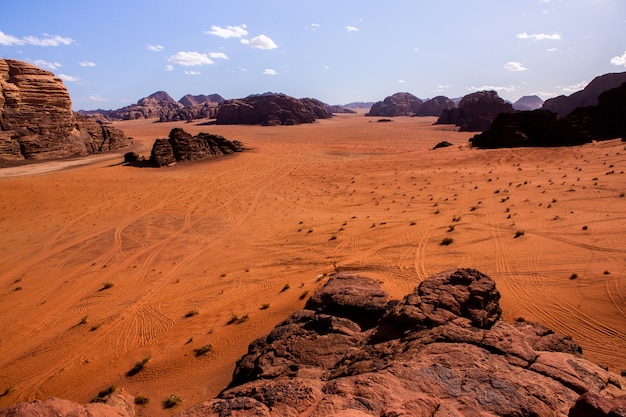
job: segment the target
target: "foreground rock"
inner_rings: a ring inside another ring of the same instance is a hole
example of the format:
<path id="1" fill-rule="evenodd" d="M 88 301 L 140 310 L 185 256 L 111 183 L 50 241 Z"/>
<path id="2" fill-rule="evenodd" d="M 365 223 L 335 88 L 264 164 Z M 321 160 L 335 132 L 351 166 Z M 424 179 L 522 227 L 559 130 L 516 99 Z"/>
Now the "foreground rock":
<path id="1" fill-rule="evenodd" d="M 464 96 L 459 103 L 458 108 L 449 109 L 449 110 L 444 109 L 435 124 L 454 124 L 460 127 L 460 131 L 486 131 L 499 113 L 514 112 L 512 105 L 506 102 L 494 91 L 481 91 Z"/>
<path id="2" fill-rule="evenodd" d="M 304 123 L 313 123 L 316 119 L 333 117 L 325 108 L 323 103 L 314 99 L 304 99 L 300 100 L 284 94 L 267 93 L 262 95 L 254 95 L 241 99 L 226 100 L 220 107 L 217 114 L 217 124 L 241 124 L 252 125 L 259 124 L 268 126 L 281 125 L 298 125 Z"/>
<path id="3" fill-rule="evenodd" d="M 169 138 L 165 139 L 156 139 L 151 152 L 150 161 L 150 165 L 157 167 L 169 166 L 177 162 L 206 160 L 221 156 L 243 151 L 243 144 L 238 141 L 231 141 L 219 135 L 215 135 L 206 133 L 200 133 L 194 136 L 180 128 L 175 128 L 170 131 Z"/>
<path id="4" fill-rule="evenodd" d="M 93 403 L 82 405 L 66 400 L 55 398 L 48 399 L 43 401 L 37 400 L 30 402 L 19 403 L 8 408 L 4 409 L 0 409 L 0 417 L 111 417 L 135 417 L 134 401 L 134 397 L 122 390 L 106 396 L 103 403 Z"/>
<path id="5" fill-rule="evenodd" d="M 460 269 L 434 275 L 427 279 L 401 301 L 389 300 L 376 281 L 368 278 L 342 275 L 333 276 L 323 289 L 314 294 L 304 308 L 279 325 L 268 335 L 253 342 L 245 356 L 237 363 L 230 386 L 215 399 L 192 407 L 177 416 L 182 417 L 209 416 L 452 416 L 463 415 L 486 416 L 565 416 L 589 405 L 590 400 L 577 402 L 583 394 L 601 399 L 603 406 L 618 407 L 626 382 L 620 377 L 582 358 L 579 347 L 568 337 L 558 335 L 541 325 L 523 322 L 512 324 L 501 322 L 500 295 L 492 279 L 476 270 Z"/>
<path id="6" fill-rule="evenodd" d="M 50 72 L 21 61 L 0 58 L 0 160 L 49 159 L 84 155 L 122 148 L 130 145 L 131 141 L 118 129 L 88 120 L 73 112 L 69 94 L 62 81 Z"/>

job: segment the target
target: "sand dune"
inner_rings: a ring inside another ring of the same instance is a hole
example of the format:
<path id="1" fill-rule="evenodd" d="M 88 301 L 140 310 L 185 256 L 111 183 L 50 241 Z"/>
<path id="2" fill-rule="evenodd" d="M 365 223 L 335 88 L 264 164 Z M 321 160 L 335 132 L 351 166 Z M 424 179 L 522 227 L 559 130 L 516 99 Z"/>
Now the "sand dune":
<path id="1" fill-rule="evenodd" d="M 400 297 L 430 274 L 454 267 L 474 267 L 493 277 L 501 291 L 505 320 L 534 320 L 574 337 L 583 347 L 584 356 L 618 371 L 626 368 L 626 179 L 626 149 L 619 139 L 572 148 L 479 150 L 466 147 L 471 133 L 460 133 L 445 125 L 431 126 L 436 118 L 398 118 L 387 124 L 359 115 L 342 115 L 310 125 L 286 127 L 234 126 L 201 126 L 183 123 L 122 122 L 115 124 L 135 139 L 139 153 L 147 155 L 155 137 L 165 137 L 173 126 L 195 133 L 205 131 L 242 141 L 251 151 L 212 161 L 159 169 L 124 167 L 119 156 L 66 170 L 0 178 L 0 382 L 0 407 L 22 400 L 58 396 L 84 403 L 112 384 L 150 398 L 141 415 L 170 415 L 178 409 L 162 410 L 161 401 L 171 394 L 182 395 L 187 406 L 215 395 L 229 382 L 235 360 L 246 352 L 247 345 L 304 304 L 303 298 L 322 284 L 323 276 L 336 270 L 351 271 L 379 279 L 387 292 Z M 130 377 L 125 374 L 146 357 L 146 367 Z M 210 344 L 214 350 L 197 358 L 193 350 Z M 443 139 L 455 144 L 450 148 L 430 150 Z M 441 245 L 443 238 L 452 238 L 452 244 Z"/>

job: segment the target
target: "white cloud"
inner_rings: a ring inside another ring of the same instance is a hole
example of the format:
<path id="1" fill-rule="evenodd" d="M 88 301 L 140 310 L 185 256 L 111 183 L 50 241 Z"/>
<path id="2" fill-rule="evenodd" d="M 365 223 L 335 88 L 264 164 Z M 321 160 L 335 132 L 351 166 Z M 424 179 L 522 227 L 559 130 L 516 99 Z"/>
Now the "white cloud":
<path id="1" fill-rule="evenodd" d="M 98 95 L 94 94 L 90 95 L 89 94 L 89 99 L 96 102 L 104 102 L 108 100 Z"/>
<path id="2" fill-rule="evenodd" d="M 273 40 L 265 35 L 261 34 L 261 35 L 254 37 L 250 40 L 246 39 L 241 39 L 241 43 L 248 45 L 255 48 L 267 50 L 272 49 L 278 48 L 278 47 Z"/>
<path id="3" fill-rule="evenodd" d="M 360 30 L 357 27 L 353 26 L 346 26 L 346 30 L 349 32 L 356 32 Z"/>
<path id="4" fill-rule="evenodd" d="M 18 45 L 27 45 L 42 46 L 46 47 L 50 46 L 69 45 L 74 43 L 74 40 L 68 37 L 62 37 L 58 35 L 51 36 L 45 33 L 43 34 L 43 38 L 32 36 L 26 36 L 21 39 L 18 38 L 0 31 L 0 44 L 5 46 Z"/>
<path id="5" fill-rule="evenodd" d="M 620 56 L 616 56 L 612 58 L 611 57 L 610 63 L 617 66 L 626 66 L 626 51 L 624 51 L 624 53 Z"/>
<path id="6" fill-rule="evenodd" d="M 559 86 L 556 88 L 560 88 L 562 92 L 569 93 L 573 93 L 581 90 L 585 88 L 588 84 L 588 82 L 584 81 L 580 81 L 582 82 L 573 85 L 567 86 Z"/>
<path id="7" fill-rule="evenodd" d="M 164 71 L 172 71 L 174 70 L 174 66 L 169 64 L 167 65 L 166 65 L 164 69 L 166 70 Z"/>
<path id="8" fill-rule="evenodd" d="M 515 72 L 519 71 L 523 71 L 527 70 L 520 62 L 510 61 L 505 64 L 504 67 L 507 71 L 511 71 Z"/>
<path id="9" fill-rule="evenodd" d="M 225 39 L 230 38 L 241 38 L 249 33 L 246 29 L 246 25 L 243 24 L 238 26 L 228 26 L 224 28 L 222 27 L 213 25 L 209 31 L 205 31 L 204 33 L 210 35 L 214 35 Z"/>
<path id="10" fill-rule="evenodd" d="M 397 81 L 397 83 L 402 84 L 406 83 L 406 81 L 401 79 Z"/>
<path id="11" fill-rule="evenodd" d="M 167 59 L 171 62 L 184 66 L 194 66 L 209 65 L 214 63 L 207 54 L 197 52 L 189 51 L 180 51 L 171 56 Z"/>
<path id="12" fill-rule="evenodd" d="M 443 92 L 444 90 L 452 87 L 452 85 L 442 85 L 440 84 L 436 86 L 436 88 L 432 91 L 437 92 Z"/>
<path id="13" fill-rule="evenodd" d="M 277 75 L 278 73 L 273 69 L 265 69 L 263 73 L 263 74 L 268 75 Z"/>
<path id="14" fill-rule="evenodd" d="M 148 44 L 146 47 L 147 50 L 150 51 L 156 52 L 160 52 L 164 50 L 164 47 L 161 45 L 156 45 Z"/>
<path id="15" fill-rule="evenodd" d="M 468 90 L 481 91 L 488 91 L 492 90 L 497 91 L 512 92 L 516 90 L 517 89 L 513 86 L 506 87 L 504 86 L 498 86 L 485 85 L 481 86 L 474 86 L 468 87 Z"/>
<path id="16" fill-rule="evenodd" d="M 193 75 L 191 76 L 201 75 L 201 72 L 197 71 L 187 71 L 186 69 L 185 74 L 188 75 Z"/>
<path id="17" fill-rule="evenodd" d="M 211 52 L 208 54 L 210 58 L 215 59 L 223 59 L 227 60 L 229 59 L 227 55 L 225 53 L 221 52 Z"/>
<path id="18" fill-rule="evenodd" d="M 76 82 L 80 81 L 80 78 L 78 77 L 73 76 L 65 74 L 58 74 L 58 78 L 66 82 Z"/>
<path id="19" fill-rule="evenodd" d="M 33 61 L 33 64 L 36 65 L 40 67 L 47 68 L 51 70 L 55 70 L 61 67 L 63 65 L 57 62 L 48 62 L 44 60 L 40 59 L 38 59 Z"/>
<path id="20" fill-rule="evenodd" d="M 80 66 L 85 67 L 95 67 L 96 65 L 96 63 L 88 61 L 82 61 L 84 62 L 80 62 Z"/>
<path id="21" fill-rule="evenodd" d="M 558 48 L 549 48 L 545 50 L 548 52 L 553 52 L 558 51 Z"/>
<path id="22" fill-rule="evenodd" d="M 531 39 L 535 41 L 546 40 L 559 40 L 561 39 L 561 35 L 557 33 L 547 34 L 543 33 L 533 34 L 529 34 L 525 32 L 521 32 L 516 35 L 516 38 L 521 39 Z"/>
<path id="23" fill-rule="evenodd" d="M 318 23 L 311 23 L 310 27 L 315 29 L 320 27 L 320 24 Z"/>

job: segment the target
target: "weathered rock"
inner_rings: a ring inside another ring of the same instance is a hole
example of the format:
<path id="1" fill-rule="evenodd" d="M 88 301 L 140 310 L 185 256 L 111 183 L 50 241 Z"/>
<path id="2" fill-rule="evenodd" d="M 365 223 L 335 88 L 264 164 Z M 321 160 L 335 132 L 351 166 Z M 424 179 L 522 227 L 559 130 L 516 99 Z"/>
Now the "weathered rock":
<path id="1" fill-rule="evenodd" d="M 316 113 L 317 104 L 312 99 L 307 99 L 308 106 L 301 100 L 282 94 L 277 94 L 270 93 L 266 94 L 249 96 L 243 99 L 226 100 L 220 107 L 217 114 L 217 124 L 239 124 L 288 125 L 295 125 L 303 123 L 312 123 L 319 117 Z M 323 111 L 326 117 L 330 116 L 325 110 L 322 105 L 319 111 Z"/>
<path id="2" fill-rule="evenodd" d="M 300 101 L 314 117 L 314 119 L 324 119 L 331 118 L 332 114 L 327 110 L 327 106 L 319 100 L 312 98 L 301 98 Z"/>
<path id="3" fill-rule="evenodd" d="M 596 394 L 588 392 L 581 396 L 570 410 L 568 417 L 623 417 L 626 413 L 626 396 L 620 398 L 610 399 L 601 397 Z"/>
<path id="4" fill-rule="evenodd" d="M 108 114 L 109 119 L 114 120 L 123 120 L 146 119 L 166 117 L 169 114 L 185 107 L 175 100 L 167 93 L 163 91 L 158 91 L 145 98 L 140 99 L 137 103 L 115 110 L 110 111 Z"/>
<path id="5" fill-rule="evenodd" d="M 0 417 L 106 417 L 135 417 L 134 401 L 134 397 L 123 390 L 110 394 L 104 399 L 105 403 L 93 403 L 82 405 L 63 399 L 53 398 L 42 401 L 38 400 L 16 404 L 8 408 L 0 409 Z"/>
<path id="6" fill-rule="evenodd" d="M 348 113 L 353 114 L 357 112 L 355 111 L 350 108 L 339 105 L 327 105 L 326 103 L 325 107 L 327 112 L 331 114 Z"/>
<path id="7" fill-rule="evenodd" d="M 416 113 L 417 116 L 440 116 L 443 110 L 449 110 L 455 108 L 456 106 L 454 102 L 448 98 L 444 96 L 438 96 L 424 102 Z"/>
<path id="8" fill-rule="evenodd" d="M 610 73 L 599 76 L 595 78 L 582 90 L 567 96 L 560 96 L 546 100 L 541 108 L 558 114 L 561 116 L 566 116 L 575 109 L 580 107 L 593 106 L 597 105 L 599 96 L 604 92 L 619 86 L 626 81 L 626 72 L 620 73 Z"/>
<path id="9" fill-rule="evenodd" d="M 46 159 L 85 155 L 128 146 L 131 142 L 119 129 L 99 124 L 74 113 L 68 91 L 61 80 L 52 73 L 21 61 L 0 59 L 0 159 L 10 160 L 31 159 Z"/>
<path id="10" fill-rule="evenodd" d="M 184 96 L 178 101 L 184 106 L 187 107 L 191 107 L 205 104 L 206 103 L 215 103 L 220 104 L 225 101 L 221 95 L 217 94 L 203 95 L 205 94 L 195 95 L 188 94 Z"/>
<path id="11" fill-rule="evenodd" d="M 447 141 L 443 141 L 438 143 L 433 147 L 433 149 L 437 149 L 442 148 L 453 146 L 453 144 Z"/>
<path id="12" fill-rule="evenodd" d="M 494 91 L 481 91 L 464 96 L 457 107 L 449 110 L 444 109 L 435 124 L 454 124 L 460 127 L 460 131 L 486 131 L 490 126 L 492 122 L 499 113 L 514 112 L 512 105 L 506 102 Z"/>
<path id="13" fill-rule="evenodd" d="M 412 94 L 405 92 L 400 92 L 387 97 L 382 101 L 377 102 L 372 105 L 366 116 L 386 117 L 405 116 L 413 116 L 418 112 L 423 101 Z"/>
<path id="14" fill-rule="evenodd" d="M 180 128 L 175 128 L 170 131 L 169 138 L 165 139 L 156 139 L 151 152 L 150 161 L 150 165 L 158 167 L 168 166 L 177 162 L 190 161 L 198 161 L 210 159 L 221 156 L 243 151 L 244 149 L 242 143 L 238 141 L 231 141 L 219 135 L 215 135 L 206 133 L 200 133 L 194 136 Z"/>
<path id="15" fill-rule="evenodd" d="M 626 393 L 622 378 L 581 358 L 578 347 L 568 338 L 554 333 L 543 326 L 527 322 L 511 324 L 500 321 L 499 293 L 490 277 L 471 269 L 459 269 L 435 275 L 423 281 L 416 290 L 401 301 L 390 301 L 374 280 L 341 275 L 331 278 L 325 287 L 314 294 L 303 310 L 295 313 L 266 336 L 252 343 L 247 353 L 237 364 L 231 385 L 215 399 L 192 407 L 177 416 L 182 417 L 235 415 L 240 416 L 362 416 L 505 415 L 566 416 L 581 394 L 590 393 L 607 402 Z"/>
<path id="16" fill-rule="evenodd" d="M 524 96 L 519 99 L 514 103 L 512 105 L 515 110 L 524 111 L 536 110 L 542 108 L 544 102 L 541 98 L 536 95 L 529 96 Z"/>

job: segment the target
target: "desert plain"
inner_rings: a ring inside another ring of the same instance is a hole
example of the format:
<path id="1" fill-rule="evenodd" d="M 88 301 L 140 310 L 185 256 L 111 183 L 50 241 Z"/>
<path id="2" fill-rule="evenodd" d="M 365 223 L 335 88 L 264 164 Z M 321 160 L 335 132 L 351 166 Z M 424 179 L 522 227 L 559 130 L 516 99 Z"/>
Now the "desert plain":
<path id="1" fill-rule="evenodd" d="M 169 415 L 213 397 L 228 384 L 237 359 L 247 351 L 247 345 L 303 306 L 308 296 L 334 272 L 364 275 L 379 280 L 386 291 L 399 299 L 431 274 L 456 267 L 474 267 L 494 278 L 502 295 L 503 320 L 533 320 L 570 336 L 582 346 L 584 357 L 620 373 L 626 366 L 626 144 L 619 139 L 572 147 L 478 150 L 467 144 L 473 133 L 459 132 L 451 125 L 435 125 L 432 117 L 400 117 L 384 124 L 359 112 L 298 126 L 228 126 L 144 120 L 114 123 L 135 141 L 134 150 L 148 157 L 154 138 L 165 137 L 174 126 L 193 133 L 210 132 L 243 142 L 248 151 L 205 162 L 188 163 L 162 169 L 122 166 L 122 152 L 54 165 L 37 164 L 0 170 L 0 408 L 27 399 L 59 397 L 85 403 L 112 385 L 150 400 L 137 408 L 139 416 Z M 171 395 L 181 396 L 184 403 L 166 410 L 161 403 Z M 435 143 L 450 141 L 451 147 L 433 149 Z"/>

